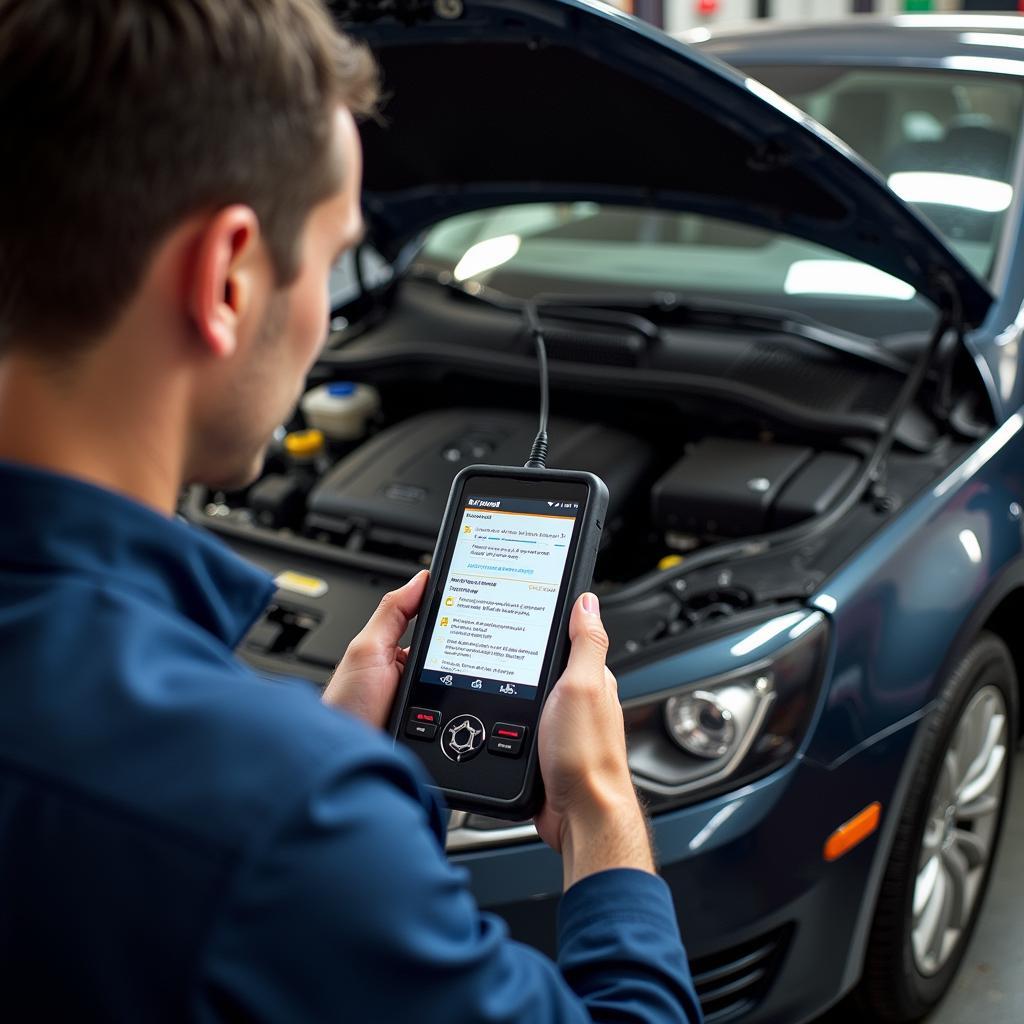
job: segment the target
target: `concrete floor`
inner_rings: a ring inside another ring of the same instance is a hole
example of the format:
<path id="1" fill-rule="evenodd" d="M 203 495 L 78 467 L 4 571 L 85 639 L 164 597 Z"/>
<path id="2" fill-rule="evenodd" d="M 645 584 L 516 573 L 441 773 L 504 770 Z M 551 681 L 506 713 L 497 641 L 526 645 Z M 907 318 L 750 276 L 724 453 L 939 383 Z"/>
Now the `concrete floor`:
<path id="1" fill-rule="evenodd" d="M 927 1024 L 1021 1024 L 1024 1020 L 1024 888 L 1020 882 L 1024 877 L 1024 751 L 1019 751 L 1012 787 L 1011 799 L 994 874 L 974 936 L 953 986 L 938 1010 L 927 1018 Z M 815 1024 L 851 1024 L 851 1015 L 836 1011 L 819 1019 Z M 856 1024 L 869 1024 L 861 1018 Z"/>

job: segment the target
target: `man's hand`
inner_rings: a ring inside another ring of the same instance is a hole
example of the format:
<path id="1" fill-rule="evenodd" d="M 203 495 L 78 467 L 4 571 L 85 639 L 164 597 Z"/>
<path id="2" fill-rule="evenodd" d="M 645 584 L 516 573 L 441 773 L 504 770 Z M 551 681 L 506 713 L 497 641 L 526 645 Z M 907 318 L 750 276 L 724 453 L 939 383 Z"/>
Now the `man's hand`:
<path id="1" fill-rule="evenodd" d="M 345 710 L 382 729 L 386 726 L 409 650 L 399 646 L 400 639 L 418 611 L 429 574 L 424 569 L 399 589 L 385 594 L 369 622 L 351 642 L 323 695 L 325 704 Z"/>
<path id="2" fill-rule="evenodd" d="M 540 764 L 547 800 L 536 820 L 537 831 L 546 842 L 563 855 L 566 888 L 587 875 L 618 866 L 654 871 L 647 825 L 635 793 L 628 766 L 622 712 L 615 679 L 604 663 L 609 643 L 600 618 L 598 599 L 592 594 L 585 594 L 575 603 L 569 625 L 572 648 L 566 670 L 551 691 L 540 720 L 538 737 Z"/>

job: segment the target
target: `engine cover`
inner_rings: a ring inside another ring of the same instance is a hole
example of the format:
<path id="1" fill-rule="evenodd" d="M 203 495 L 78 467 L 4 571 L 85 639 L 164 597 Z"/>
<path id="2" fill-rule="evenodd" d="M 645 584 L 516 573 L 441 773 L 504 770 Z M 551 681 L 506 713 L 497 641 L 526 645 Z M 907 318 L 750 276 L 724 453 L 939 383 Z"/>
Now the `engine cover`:
<path id="1" fill-rule="evenodd" d="M 395 531 L 432 541 L 440 525 L 453 477 L 464 465 L 480 464 L 521 466 L 528 457 L 538 424 L 534 416 L 517 412 L 458 409 L 421 414 L 383 431 L 334 466 L 317 485 L 310 496 L 308 526 L 330 528 L 354 521 L 373 530 Z M 651 451 L 643 441 L 610 427 L 565 419 L 552 419 L 549 424 L 550 449 L 547 463 L 553 468 L 582 470 L 594 473 L 606 482 L 610 495 L 608 518 L 612 520 L 643 475 L 651 460 Z"/>
<path id="2" fill-rule="evenodd" d="M 852 480 L 860 461 L 850 453 L 816 452 L 811 448 L 773 443 L 707 438 L 690 446 L 686 455 L 667 471 L 652 487 L 652 520 L 660 530 L 680 531 L 704 537 L 747 537 L 783 527 L 821 513 L 834 503 Z"/>

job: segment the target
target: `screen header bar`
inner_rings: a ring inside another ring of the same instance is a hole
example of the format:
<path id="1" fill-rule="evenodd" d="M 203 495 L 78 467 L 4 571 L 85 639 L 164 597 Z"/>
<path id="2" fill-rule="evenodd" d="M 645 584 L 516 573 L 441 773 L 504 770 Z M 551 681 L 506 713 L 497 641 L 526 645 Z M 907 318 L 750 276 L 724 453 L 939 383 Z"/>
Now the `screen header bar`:
<path id="1" fill-rule="evenodd" d="M 529 514 L 566 518 L 575 518 L 580 513 L 580 503 L 563 499 L 557 495 L 550 500 L 521 498 L 517 497 L 472 495 L 464 500 L 464 509 L 468 512 L 499 512 Z"/>

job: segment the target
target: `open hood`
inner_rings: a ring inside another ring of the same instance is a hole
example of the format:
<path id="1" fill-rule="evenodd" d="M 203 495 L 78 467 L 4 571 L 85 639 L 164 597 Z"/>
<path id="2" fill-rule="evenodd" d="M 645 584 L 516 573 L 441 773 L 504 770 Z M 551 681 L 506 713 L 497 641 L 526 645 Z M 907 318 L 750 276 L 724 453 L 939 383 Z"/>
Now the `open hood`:
<path id="1" fill-rule="evenodd" d="M 904 280 L 937 305 L 948 306 L 955 289 L 968 327 L 981 322 L 993 298 L 985 286 L 957 257 L 931 227 L 892 192 L 883 180 L 838 139 L 776 94 L 720 62 L 611 7 L 585 0 L 336 0 L 331 4 L 342 26 L 371 45 L 381 64 L 386 99 L 382 121 L 364 124 L 366 214 L 375 244 L 391 260 L 426 228 L 457 213 L 517 202 L 585 200 L 700 212 L 801 237 L 853 257 Z"/>

